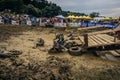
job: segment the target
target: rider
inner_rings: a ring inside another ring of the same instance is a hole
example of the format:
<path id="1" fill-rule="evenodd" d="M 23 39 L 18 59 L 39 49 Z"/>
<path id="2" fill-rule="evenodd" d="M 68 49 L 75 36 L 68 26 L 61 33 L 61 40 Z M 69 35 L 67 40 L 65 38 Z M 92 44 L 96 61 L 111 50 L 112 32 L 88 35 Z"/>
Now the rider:
<path id="1" fill-rule="evenodd" d="M 61 46 L 63 46 L 65 42 L 64 39 L 64 35 L 62 34 L 57 34 L 55 39 L 54 40 L 54 45 L 53 45 L 56 50 L 60 50 L 61 48 Z"/>
<path id="2" fill-rule="evenodd" d="M 64 45 L 64 41 L 65 43 L 64 39 L 64 35 L 62 34 L 60 34 L 58 38 L 58 41 L 60 45 Z"/>

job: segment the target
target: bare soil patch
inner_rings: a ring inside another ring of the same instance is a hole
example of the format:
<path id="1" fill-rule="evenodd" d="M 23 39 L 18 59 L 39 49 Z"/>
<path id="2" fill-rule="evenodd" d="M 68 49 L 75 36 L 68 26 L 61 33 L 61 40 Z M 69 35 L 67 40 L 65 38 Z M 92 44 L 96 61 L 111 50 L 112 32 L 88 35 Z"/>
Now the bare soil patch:
<path id="1" fill-rule="evenodd" d="M 48 54 L 48 50 L 50 49 L 53 44 L 53 38 L 55 37 L 55 33 L 61 32 L 65 34 L 66 36 L 67 32 L 57 30 L 52 28 L 48 28 L 34 27 L 33 28 L 25 26 L 0 26 L 0 49 L 4 51 L 4 53 L 9 54 L 9 51 L 14 50 L 16 50 L 22 52 L 22 53 L 18 55 L 14 55 L 14 54 L 9 58 L 4 58 L 6 59 L 0 58 L 0 80 L 120 80 L 120 62 L 116 62 L 102 59 L 98 57 L 96 57 L 91 53 L 89 52 L 84 54 L 80 56 L 72 56 L 67 53 L 69 52 L 65 52 L 57 54 Z M 40 38 L 44 39 L 45 43 L 46 44 L 42 47 L 35 47 L 38 38 Z"/>

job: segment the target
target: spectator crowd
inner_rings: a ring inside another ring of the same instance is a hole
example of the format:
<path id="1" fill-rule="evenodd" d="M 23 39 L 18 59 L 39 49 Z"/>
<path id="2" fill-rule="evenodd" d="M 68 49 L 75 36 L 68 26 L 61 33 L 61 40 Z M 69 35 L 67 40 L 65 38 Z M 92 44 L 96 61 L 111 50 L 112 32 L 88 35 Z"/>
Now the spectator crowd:
<path id="1" fill-rule="evenodd" d="M 18 14 L 4 13 L 0 12 L 0 24 L 6 24 L 19 25 L 23 25 L 36 26 L 45 26 L 49 25 L 54 26 L 52 25 L 56 22 L 60 22 L 60 20 L 56 18 L 44 18 L 46 17 L 43 18 L 39 17 L 35 17 L 31 15 L 23 14 Z"/>
<path id="2" fill-rule="evenodd" d="M 75 27 L 87 27 L 92 26 L 105 25 L 109 27 L 112 27 L 113 28 L 118 21 L 114 20 L 116 21 L 95 21 L 97 20 L 91 21 L 93 20 L 89 21 L 82 20 L 76 19 L 77 20 L 73 19 L 68 19 L 54 18 L 49 18 L 41 17 L 43 18 L 39 17 L 35 17 L 31 15 L 23 14 L 12 14 L 8 12 L 7 13 L 3 12 L 0 12 L 0 24 L 7 24 L 18 25 L 22 25 L 37 26 L 42 26 L 57 27 L 68 27 L 66 26 Z"/>

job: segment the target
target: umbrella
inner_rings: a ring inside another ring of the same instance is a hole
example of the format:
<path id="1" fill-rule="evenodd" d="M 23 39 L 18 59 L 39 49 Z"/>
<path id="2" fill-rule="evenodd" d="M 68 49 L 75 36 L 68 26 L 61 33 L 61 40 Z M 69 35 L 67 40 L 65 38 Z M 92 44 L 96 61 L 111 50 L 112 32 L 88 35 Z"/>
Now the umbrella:
<path id="1" fill-rule="evenodd" d="M 65 17 L 62 15 L 58 15 L 58 16 L 55 17 L 58 18 L 64 19 Z"/>

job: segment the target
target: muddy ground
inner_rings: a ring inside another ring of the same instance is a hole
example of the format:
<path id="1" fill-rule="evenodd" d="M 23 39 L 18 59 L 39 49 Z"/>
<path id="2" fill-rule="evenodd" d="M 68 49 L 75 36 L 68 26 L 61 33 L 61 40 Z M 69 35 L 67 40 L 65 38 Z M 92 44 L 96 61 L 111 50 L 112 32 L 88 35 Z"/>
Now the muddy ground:
<path id="1" fill-rule="evenodd" d="M 20 26 L 0 25 L 0 50 L 7 54 L 12 55 L 8 58 L 0 58 L 0 80 L 120 80 L 120 62 L 118 62 L 102 59 L 100 57 L 96 57 L 93 53 L 89 52 L 82 54 L 84 55 L 78 56 L 72 56 L 67 52 L 65 52 L 57 54 L 48 54 L 48 50 L 52 47 L 54 36 L 55 38 L 55 33 L 63 32 L 66 36 L 68 32 L 64 32 L 66 31 L 50 28 L 32 27 L 24 26 Z M 38 38 L 43 38 L 45 41 L 45 45 L 42 47 L 35 47 Z M 13 51 L 17 51 L 22 53 L 19 54 L 13 54 L 12 50 Z"/>

